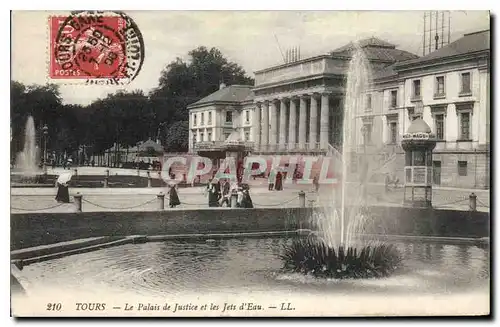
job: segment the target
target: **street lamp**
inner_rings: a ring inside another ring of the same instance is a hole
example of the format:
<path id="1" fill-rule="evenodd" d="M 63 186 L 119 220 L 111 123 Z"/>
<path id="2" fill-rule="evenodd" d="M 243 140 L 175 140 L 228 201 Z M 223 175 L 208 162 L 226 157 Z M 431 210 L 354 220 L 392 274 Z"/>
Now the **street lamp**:
<path id="1" fill-rule="evenodd" d="M 48 126 L 45 124 L 42 129 L 44 137 L 44 147 L 43 164 L 43 168 L 44 174 L 47 174 L 47 142 L 48 130 Z"/>

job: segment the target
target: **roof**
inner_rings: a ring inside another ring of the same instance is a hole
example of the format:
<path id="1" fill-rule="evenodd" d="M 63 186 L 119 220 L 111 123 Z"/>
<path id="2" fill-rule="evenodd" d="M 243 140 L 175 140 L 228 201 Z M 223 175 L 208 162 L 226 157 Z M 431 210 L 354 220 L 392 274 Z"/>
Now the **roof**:
<path id="1" fill-rule="evenodd" d="M 351 56 L 352 53 L 358 46 L 361 47 L 365 55 L 368 60 L 378 60 L 392 62 L 399 62 L 418 58 L 418 56 L 405 50 L 396 49 L 395 45 L 380 39 L 374 37 L 358 41 L 357 44 L 352 42 L 331 52 L 332 55 L 345 56 Z"/>
<path id="2" fill-rule="evenodd" d="M 209 95 L 190 105 L 191 106 L 196 106 L 216 102 L 233 102 L 238 103 L 243 101 L 248 98 L 249 95 L 251 95 L 253 86 L 251 85 L 231 85 L 218 90 L 215 92 Z"/>
<path id="3" fill-rule="evenodd" d="M 373 78 L 376 79 L 388 78 L 389 77 L 397 76 L 397 72 L 394 69 L 394 65 L 390 65 L 380 70 L 374 70 L 373 73 Z"/>
<path id="4" fill-rule="evenodd" d="M 432 52 L 427 55 L 417 59 L 411 60 L 404 64 L 418 64 L 429 61 L 433 60 L 442 59 L 450 57 L 483 51 L 490 50 L 490 30 L 485 30 L 472 33 L 466 34 L 459 39 L 439 49 Z"/>
<path id="5" fill-rule="evenodd" d="M 357 42 L 357 45 L 362 48 L 371 47 L 386 48 L 390 48 L 395 49 L 395 45 L 380 39 L 373 37 L 365 39 L 364 39 Z M 341 52 L 347 50 L 351 50 L 356 47 L 354 42 L 351 42 L 333 51 L 334 52 Z"/>
<path id="6" fill-rule="evenodd" d="M 416 118 L 418 119 L 413 120 L 407 131 L 407 133 L 431 133 L 431 129 L 427 123 L 421 118 Z"/>
<path id="7" fill-rule="evenodd" d="M 243 100 L 244 102 L 249 101 L 253 101 L 254 99 L 254 93 L 252 92 L 250 92 L 247 97 Z"/>

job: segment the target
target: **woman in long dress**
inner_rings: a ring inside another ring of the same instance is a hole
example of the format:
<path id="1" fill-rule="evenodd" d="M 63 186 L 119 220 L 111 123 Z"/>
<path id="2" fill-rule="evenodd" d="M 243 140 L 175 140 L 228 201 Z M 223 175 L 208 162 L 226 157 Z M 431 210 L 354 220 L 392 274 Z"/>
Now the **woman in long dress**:
<path id="1" fill-rule="evenodd" d="M 253 208 L 253 203 L 249 192 L 249 188 L 248 184 L 244 184 L 241 189 L 242 195 L 242 199 L 240 205 L 240 207 L 245 208 Z"/>
<path id="2" fill-rule="evenodd" d="M 175 208 L 176 206 L 181 204 L 178 196 L 176 183 L 172 185 L 169 185 L 169 204 L 170 208 Z"/>
<path id="3" fill-rule="evenodd" d="M 277 172 L 276 176 L 275 189 L 275 190 L 280 191 L 283 189 L 282 182 L 283 177 L 281 172 Z"/>
<path id="4" fill-rule="evenodd" d="M 207 186 L 208 196 L 208 203 L 209 207 L 219 207 L 219 202 L 221 195 L 218 186 L 219 185 L 216 181 L 212 180 L 211 180 Z"/>
<path id="5" fill-rule="evenodd" d="M 60 203 L 68 203 L 70 202 L 69 195 L 69 188 L 67 183 L 57 183 L 58 190 L 56 195 L 55 200 Z"/>

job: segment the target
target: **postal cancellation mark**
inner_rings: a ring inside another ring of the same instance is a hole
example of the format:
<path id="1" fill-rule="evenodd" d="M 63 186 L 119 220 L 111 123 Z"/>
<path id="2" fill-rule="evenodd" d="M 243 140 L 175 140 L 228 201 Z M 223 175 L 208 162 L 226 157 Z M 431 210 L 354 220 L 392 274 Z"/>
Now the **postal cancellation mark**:
<path id="1" fill-rule="evenodd" d="M 85 11 L 73 13 L 67 17 L 55 16 L 50 17 L 50 69 L 49 73 L 51 79 L 69 80 L 73 79 L 80 80 L 112 79 L 124 84 L 132 81 L 141 70 L 144 59 L 144 44 L 142 36 L 135 22 L 123 12 L 97 12 Z"/>

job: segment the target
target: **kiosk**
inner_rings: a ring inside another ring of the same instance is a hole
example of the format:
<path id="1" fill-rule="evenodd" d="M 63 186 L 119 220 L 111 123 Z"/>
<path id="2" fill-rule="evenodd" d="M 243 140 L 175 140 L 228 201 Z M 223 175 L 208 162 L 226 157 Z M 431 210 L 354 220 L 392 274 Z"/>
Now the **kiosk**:
<path id="1" fill-rule="evenodd" d="M 423 119 L 417 118 L 412 123 L 405 134 L 403 135 L 402 146 L 405 152 L 405 175 L 404 198 L 404 204 L 413 207 L 422 207 L 427 208 L 432 207 L 432 177 L 433 173 L 432 162 L 432 152 L 436 145 L 436 141 L 435 137 L 432 133 L 430 128 Z"/>

